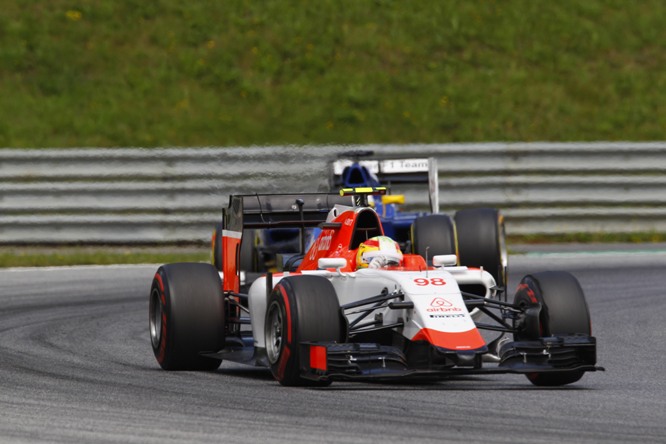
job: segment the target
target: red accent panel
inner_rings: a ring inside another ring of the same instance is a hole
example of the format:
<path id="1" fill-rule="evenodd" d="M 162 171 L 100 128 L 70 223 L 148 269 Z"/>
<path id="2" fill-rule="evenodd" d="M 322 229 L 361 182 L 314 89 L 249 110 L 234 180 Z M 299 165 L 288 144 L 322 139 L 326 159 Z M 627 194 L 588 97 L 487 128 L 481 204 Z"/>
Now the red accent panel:
<path id="1" fill-rule="evenodd" d="M 306 254 L 298 270 L 314 270 L 318 269 L 318 259 L 324 257 L 342 257 L 347 259 L 347 267 L 343 268 L 342 271 L 356 271 L 356 250 L 348 250 L 353 237 L 357 217 L 358 213 L 350 210 L 344 212 L 335 218 L 334 222 L 342 224 L 339 228 L 331 229 L 323 229 L 320 235 Z"/>
<path id="2" fill-rule="evenodd" d="M 403 264 L 405 270 L 409 270 L 418 271 L 425 270 L 428 268 L 424 258 L 422 256 L 414 254 L 403 254 Z"/>
<path id="3" fill-rule="evenodd" d="M 419 331 L 412 339 L 412 341 L 417 341 L 421 340 L 426 341 L 435 346 L 451 350 L 473 350 L 478 349 L 486 345 L 485 342 L 477 329 L 474 329 L 463 332 L 443 332 L 436 330 L 425 328 Z"/>
<path id="4" fill-rule="evenodd" d="M 327 356 L 326 347 L 321 346 L 310 345 L 310 368 L 313 369 L 325 371 L 327 370 Z"/>
<path id="5" fill-rule="evenodd" d="M 241 239 L 226 236 L 222 236 L 222 259 L 224 279 L 223 286 L 223 291 L 230 291 L 238 293 L 240 290 L 240 277 L 238 271 L 237 259 L 239 254 Z"/>

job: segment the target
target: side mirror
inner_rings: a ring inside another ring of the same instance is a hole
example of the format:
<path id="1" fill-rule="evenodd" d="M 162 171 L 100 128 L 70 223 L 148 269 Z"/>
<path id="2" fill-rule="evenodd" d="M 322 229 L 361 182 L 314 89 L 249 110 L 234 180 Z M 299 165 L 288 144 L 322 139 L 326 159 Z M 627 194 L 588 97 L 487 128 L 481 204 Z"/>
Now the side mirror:
<path id="1" fill-rule="evenodd" d="M 329 268 L 339 269 L 343 268 L 347 266 L 347 260 L 344 258 L 320 258 L 318 261 L 318 268 L 321 269 L 331 269 Z"/>
<path id="2" fill-rule="evenodd" d="M 454 254 L 450 254 L 446 255 L 434 255 L 432 262 L 434 266 L 438 267 L 457 266 L 457 256 Z"/>

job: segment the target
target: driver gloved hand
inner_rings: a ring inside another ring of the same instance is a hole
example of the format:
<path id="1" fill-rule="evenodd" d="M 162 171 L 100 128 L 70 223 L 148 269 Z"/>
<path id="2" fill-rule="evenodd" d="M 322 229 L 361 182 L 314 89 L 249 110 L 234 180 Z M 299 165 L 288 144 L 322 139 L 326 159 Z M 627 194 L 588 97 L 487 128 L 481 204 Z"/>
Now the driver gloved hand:
<path id="1" fill-rule="evenodd" d="M 376 269 L 384 267 L 390 265 L 396 265 L 395 261 L 390 259 L 385 256 L 379 255 L 374 257 L 371 261 L 368 266 L 368 268 L 372 269 Z"/>

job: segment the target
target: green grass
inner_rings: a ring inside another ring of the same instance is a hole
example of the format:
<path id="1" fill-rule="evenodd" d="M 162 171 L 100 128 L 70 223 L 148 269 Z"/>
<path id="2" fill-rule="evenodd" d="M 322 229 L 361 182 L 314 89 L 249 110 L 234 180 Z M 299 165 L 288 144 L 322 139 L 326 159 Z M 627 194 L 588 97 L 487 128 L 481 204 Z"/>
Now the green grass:
<path id="1" fill-rule="evenodd" d="M 0 246 L 0 268 L 15 267 L 30 267 L 88 265 L 135 264 L 158 264 L 180 262 L 210 262 L 210 248 L 205 245 L 191 245 L 185 246 L 173 245 L 140 247 L 134 246 L 31 246 Z M 559 235 L 508 235 L 507 244 L 512 254 L 512 245 L 526 244 L 589 243 L 602 243 L 606 244 L 621 243 L 666 242 L 666 233 L 628 233 L 624 234 L 602 233 L 570 233 Z"/>
<path id="2" fill-rule="evenodd" d="M 92 0 L 0 1 L 0 147 L 231 146 L 278 144 L 411 143 L 474 141 L 520 141 L 663 140 L 666 123 L 666 4 L 661 0 L 411 0 L 268 0 L 260 1 Z"/>
<path id="3" fill-rule="evenodd" d="M 55 266 L 84 265 L 135 264 L 158 264 L 178 262 L 210 262 L 210 251 L 208 247 L 180 247 L 176 246 L 164 247 L 121 247 L 107 246 L 85 247 L 12 247 L 2 246 L 0 250 L 0 268 L 13 267 L 32 267 Z"/>

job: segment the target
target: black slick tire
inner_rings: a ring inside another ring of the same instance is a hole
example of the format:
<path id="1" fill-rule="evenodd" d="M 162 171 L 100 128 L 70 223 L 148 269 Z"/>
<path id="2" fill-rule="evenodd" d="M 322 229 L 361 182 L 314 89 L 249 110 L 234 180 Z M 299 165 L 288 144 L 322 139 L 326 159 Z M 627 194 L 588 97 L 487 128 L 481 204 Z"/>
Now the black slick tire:
<path id="1" fill-rule="evenodd" d="M 507 279 L 507 253 L 505 237 L 504 218 L 497 209 L 489 208 L 476 208 L 472 209 L 459 210 L 455 215 L 455 221 L 460 265 L 481 268 L 490 273 L 494 278 L 498 287 L 506 286 Z"/>
<path id="2" fill-rule="evenodd" d="M 539 302 L 542 306 L 539 316 L 539 333 L 541 337 L 564 335 L 573 335 L 578 334 L 591 335 L 591 326 L 588 306 L 582 289 L 578 281 L 572 274 L 562 271 L 546 271 L 525 276 L 520 283 L 514 298 L 514 304 L 525 307 Z M 530 373 L 526 375 L 533 384 L 539 386 L 559 386 L 568 384 L 578 381 L 583 375 L 584 371 L 565 371 L 557 372 Z M 516 341 L 538 339 L 528 334 L 517 332 L 513 335 Z"/>
<path id="3" fill-rule="evenodd" d="M 301 377 L 301 343 L 321 341 L 329 342 L 340 341 L 342 337 L 342 322 L 339 303 L 335 290 L 329 280 L 320 276 L 299 275 L 287 277 L 280 280 L 273 290 L 268 302 L 265 325 L 267 354 L 272 374 L 282 386 L 319 386 L 331 384 L 328 380 L 316 381 Z"/>
<path id="4" fill-rule="evenodd" d="M 432 266 L 432 258 L 436 255 L 457 254 L 457 250 L 456 231 L 454 221 L 450 216 L 442 214 L 433 214 L 417 218 L 412 225 L 411 232 L 412 252 L 421 256 L 427 259 L 427 264 Z"/>
<path id="5" fill-rule="evenodd" d="M 175 263 L 161 266 L 155 274 L 151 287 L 149 307 L 149 326 L 152 349 L 159 364 L 164 370 L 216 370 L 222 360 L 201 356 L 201 353 L 210 353 L 220 351 L 224 345 L 224 299 L 219 274 L 212 265 L 199 263 Z"/>

